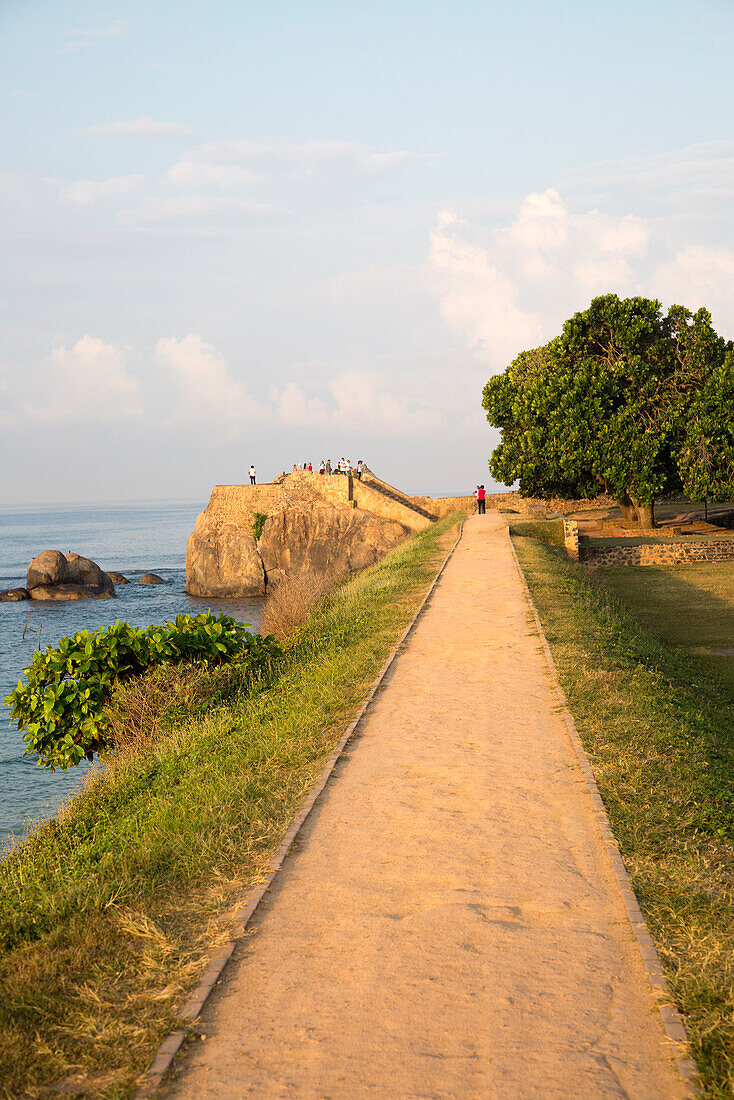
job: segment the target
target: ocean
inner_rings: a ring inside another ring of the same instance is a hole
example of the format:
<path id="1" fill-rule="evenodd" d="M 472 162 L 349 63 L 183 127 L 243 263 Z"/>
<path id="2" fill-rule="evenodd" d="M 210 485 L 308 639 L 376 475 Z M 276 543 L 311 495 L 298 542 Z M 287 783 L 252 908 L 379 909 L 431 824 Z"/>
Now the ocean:
<path id="1" fill-rule="evenodd" d="M 4 508 L 0 516 L 0 589 L 24 586 L 27 565 L 42 549 L 72 551 L 94 560 L 104 569 L 122 572 L 132 583 L 117 587 L 116 599 L 71 601 L 27 601 L 0 604 L 0 850 L 13 835 L 21 836 L 26 822 L 54 814 L 80 784 L 90 764 L 54 773 L 36 766 L 35 758 L 26 755 L 22 734 L 10 723 L 9 708 L 3 701 L 17 683 L 39 643 L 42 648 L 80 630 L 108 626 L 119 618 L 139 627 L 170 620 L 180 613 L 197 614 L 210 608 L 216 613 L 222 611 L 256 627 L 259 621 L 261 599 L 216 600 L 191 597 L 185 593 L 185 556 L 187 539 L 206 501 L 158 501 L 123 504 L 78 504 Z M 139 586 L 138 579 L 146 572 L 156 572 L 167 581 L 166 586 Z"/>

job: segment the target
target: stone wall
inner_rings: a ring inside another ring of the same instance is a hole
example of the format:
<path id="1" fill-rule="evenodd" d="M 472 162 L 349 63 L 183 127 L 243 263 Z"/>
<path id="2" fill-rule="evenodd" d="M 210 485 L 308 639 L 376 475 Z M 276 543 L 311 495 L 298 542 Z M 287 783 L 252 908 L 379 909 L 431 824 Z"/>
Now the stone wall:
<path id="1" fill-rule="evenodd" d="M 269 516 L 287 507 L 301 507 L 317 503 L 325 499 L 334 504 L 344 504 L 350 501 L 350 478 L 342 475 L 327 476 L 305 471 L 290 475 L 274 482 L 257 485 L 218 485 L 213 488 L 206 511 L 209 518 L 223 523 L 246 524 L 258 512 Z"/>
<path id="2" fill-rule="evenodd" d="M 715 562 L 734 560 L 734 539 L 717 539 L 703 542 L 669 543 L 600 547 L 580 546 L 580 561 L 602 566 L 660 566 L 699 562 Z"/>
<path id="3" fill-rule="evenodd" d="M 385 519 L 394 520 L 406 526 L 413 531 L 423 530 L 431 524 L 431 519 L 412 508 L 408 502 L 412 498 L 405 498 L 405 503 L 400 499 L 388 496 L 358 479 L 354 479 L 352 485 L 352 499 L 359 508 Z"/>

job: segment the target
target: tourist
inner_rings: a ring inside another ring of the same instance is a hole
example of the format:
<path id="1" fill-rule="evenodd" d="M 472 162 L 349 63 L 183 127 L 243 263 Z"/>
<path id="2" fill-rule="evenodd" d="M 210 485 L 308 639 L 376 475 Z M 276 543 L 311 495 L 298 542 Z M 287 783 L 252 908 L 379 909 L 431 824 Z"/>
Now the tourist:
<path id="1" fill-rule="evenodd" d="M 310 461 L 308 464 L 308 472 L 313 472 L 313 469 L 312 464 Z"/>
<path id="2" fill-rule="evenodd" d="M 355 476 L 361 481 L 364 468 L 364 464 L 362 458 L 358 462 L 357 467 L 355 472 Z"/>
<path id="3" fill-rule="evenodd" d="M 249 472 L 250 482 L 252 485 L 256 484 L 256 470 L 254 465 L 250 465 Z"/>
<path id="4" fill-rule="evenodd" d="M 327 475 L 332 475 L 332 469 L 331 462 L 330 458 L 328 458 L 326 464 L 325 471 Z"/>
<path id="5" fill-rule="evenodd" d="M 486 496 L 484 485 L 478 485 L 474 495 L 476 496 L 477 502 L 477 513 L 482 515 L 486 514 L 485 510 Z"/>
<path id="6" fill-rule="evenodd" d="M 294 463 L 292 472 L 295 473 L 297 472 L 297 464 Z"/>
<path id="7" fill-rule="evenodd" d="M 324 460 L 322 459 L 319 466 L 319 474 L 324 476 L 326 468 Z"/>

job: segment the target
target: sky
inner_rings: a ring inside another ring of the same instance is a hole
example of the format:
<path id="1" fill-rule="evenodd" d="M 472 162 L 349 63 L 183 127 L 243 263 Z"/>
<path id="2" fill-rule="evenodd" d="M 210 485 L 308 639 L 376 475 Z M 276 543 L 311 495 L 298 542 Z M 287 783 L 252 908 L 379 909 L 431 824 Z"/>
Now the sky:
<path id="1" fill-rule="evenodd" d="M 376 473 L 409 492 L 436 495 L 470 492 L 480 480 L 492 488 L 486 461 L 498 438 L 481 410 L 481 388 L 522 350 L 547 341 L 598 293 L 639 294 L 710 310 L 719 333 L 734 339 L 734 5 L 731 0 L 582 2 L 350 2 L 100 2 L 0 0 L 0 504 L 207 497 L 213 484 L 243 482 L 251 462 L 263 482 L 302 461 L 362 457 Z"/>

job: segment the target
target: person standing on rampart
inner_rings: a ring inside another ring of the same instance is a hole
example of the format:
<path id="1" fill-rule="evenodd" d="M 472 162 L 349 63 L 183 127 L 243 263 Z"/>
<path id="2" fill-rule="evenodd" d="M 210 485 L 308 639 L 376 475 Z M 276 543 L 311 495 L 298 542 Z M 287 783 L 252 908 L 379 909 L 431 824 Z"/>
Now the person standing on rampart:
<path id="1" fill-rule="evenodd" d="M 478 485 L 475 494 L 477 501 L 477 514 L 486 515 L 485 507 L 486 509 L 486 494 L 484 485 Z"/>
<path id="2" fill-rule="evenodd" d="M 326 468 L 323 458 L 320 463 L 319 470 L 319 474 L 324 476 Z"/>
<path id="3" fill-rule="evenodd" d="M 250 482 L 252 485 L 256 484 L 256 471 L 255 466 L 251 464 L 249 471 Z"/>

